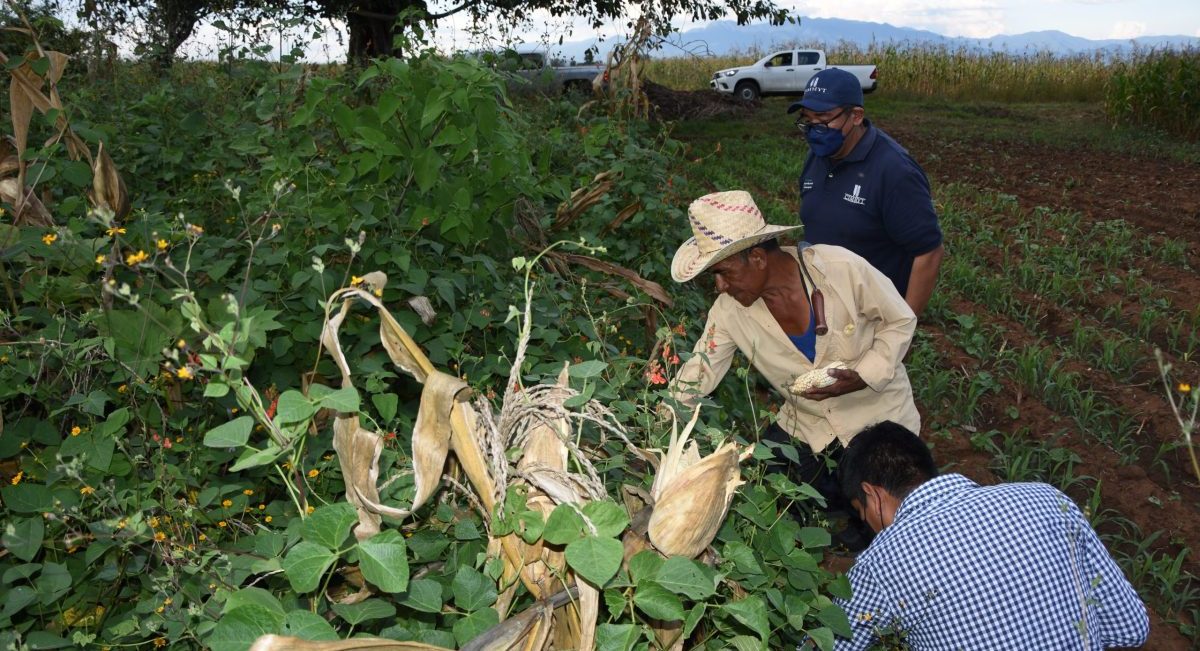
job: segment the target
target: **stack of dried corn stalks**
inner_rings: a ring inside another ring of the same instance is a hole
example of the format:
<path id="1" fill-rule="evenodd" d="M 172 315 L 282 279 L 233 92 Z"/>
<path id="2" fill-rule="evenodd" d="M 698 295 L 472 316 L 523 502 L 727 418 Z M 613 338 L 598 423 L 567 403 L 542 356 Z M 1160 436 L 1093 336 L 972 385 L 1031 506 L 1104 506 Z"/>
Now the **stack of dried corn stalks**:
<path id="1" fill-rule="evenodd" d="M 577 445 L 578 431 L 586 423 L 623 440 L 630 451 L 660 466 L 649 499 L 653 504 L 647 536 L 626 536 L 627 546 L 653 546 L 665 555 L 698 556 L 708 546 L 724 518 L 736 487 L 740 484 L 738 462 L 745 457 L 730 443 L 701 460 L 694 442 L 687 442 L 698 418 L 698 410 L 681 434 L 675 426 L 668 451 L 657 461 L 631 443 L 615 415 L 594 400 L 577 410 L 566 409 L 564 402 L 579 393 L 569 387 L 566 364 L 556 383 L 525 387 L 520 376 L 530 335 L 530 305 L 527 299 L 518 346 L 498 419 L 485 399 L 470 400 L 469 387 L 458 378 L 437 370 L 373 292 L 385 286 L 387 277 L 377 271 L 364 277 L 366 288 L 352 287 L 334 292 L 328 304 L 331 310 L 340 302 L 340 309 L 327 317 L 321 338 L 342 374 L 342 387 L 352 386 L 351 370 L 339 341 L 339 329 L 356 300 L 373 306 L 380 314 L 380 338 L 393 363 L 424 385 L 412 441 L 415 494 L 412 505 L 406 510 L 381 504 L 378 486 L 383 438 L 362 426 L 357 413 L 338 413 L 334 422 L 334 444 L 346 482 L 347 500 L 355 505 L 360 519 L 353 533 L 362 541 L 379 532 L 383 516 L 405 519 L 435 494 L 451 451 L 476 494 L 487 525 L 510 488 L 527 492 L 527 506 L 547 517 L 559 505 L 608 499 L 603 484 L 590 460 Z M 516 533 L 498 537 L 490 534 L 489 551 L 504 563 L 496 610 L 506 617 L 520 583 L 537 601 L 534 606 L 479 637 L 471 646 L 479 651 L 562 649 L 593 649 L 600 590 L 571 572 L 562 547 L 539 540 L 529 544 Z M 427 645 L 366 640 L 315 643 L 279 636 L 263 636 L 254 647 L 255 651 L 298 649 L 317 651 L 347 651 L 370 648 L 397 651 L 437 649 Z M 510 463 L 506 450 L 520 449 L 520 457 Z M 682 648 L 675 625 L 671 647 Z"/>

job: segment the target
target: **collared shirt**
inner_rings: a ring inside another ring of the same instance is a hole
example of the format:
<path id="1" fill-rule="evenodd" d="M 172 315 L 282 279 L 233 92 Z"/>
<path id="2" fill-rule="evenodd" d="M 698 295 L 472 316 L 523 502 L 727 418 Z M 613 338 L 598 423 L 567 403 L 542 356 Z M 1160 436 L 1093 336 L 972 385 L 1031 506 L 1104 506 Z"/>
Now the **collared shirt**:
<path id="1" fill-rule="evenodd" d="M 914 313 L 882 274 L 857 255 L 841 247 L 817 245 L 804 248 L 803 255 L 814 284 L 823 292 L 827 334 L 816 337 L 815 359 L 810 361 L 795 347 L 761 298 L 746 308 L 727 295 L 721 294 L 710 309 L 705 329 L 671 388 L 676 399 L 689 404 L 697 394 L 706 396 L 720 383 L 739 349 L 762 375 L 784 399 L 777 423 L 792 436 L 806 442 L 819 453 L 836 438 L 846 445 L 864 427 L 888 419 L 919 433 L 920 421 L 903 361 L 917 324 Z M 840 361 L 859 373 L 868 387 L 819 402 L 791 394 L 787 389 L 799 375 Z M 793 246 L 782 249 L 795 258 L 798 253 Z"/>
<path id="2" fill-rule="evenodd" d="M 937 248 L 943 242 L 927 176 L 904 148 L 868 121 L 866 132 L 850 153 L 841 161 L 809 154 L 800 175 L 801 217 L 805 240 L 815 244 L 831 244 L 845 247 L 864 257 L 891 280 L 900 294 L 905 296 L 914 258 Z"/>
<path id="3" fill-rule="evenodd" d="M 852 623 L 853 639 L 836 641 L 835 651 L 856 651 L 869 648 L 882 633 L 903 633 L 914 651 L 1070 650 L 1097 650 L 1109 647 L 1140 647 L 1148 633 L 1148 617 L 1143 604 L 1073 501 L 1054 487 L 1039 483 L 1017 483 L 983 487 L 956 473 L 928 480 L 903 500 L 893 520 L 858 558 L 849 575 L 853 595 L 849 602 L 838 600 Z"/>

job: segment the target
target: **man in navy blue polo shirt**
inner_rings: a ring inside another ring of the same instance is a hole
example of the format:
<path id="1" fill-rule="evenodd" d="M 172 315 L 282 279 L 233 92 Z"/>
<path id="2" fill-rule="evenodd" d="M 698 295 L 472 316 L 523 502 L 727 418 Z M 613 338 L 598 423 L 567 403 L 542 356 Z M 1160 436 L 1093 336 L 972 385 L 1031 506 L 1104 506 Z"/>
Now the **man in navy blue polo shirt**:
<path id="1" fill-rule="evenodd" d="M 888 277 L 918 316 L 926 307 L 935 285 L 943 254 L 942 236 L 926 175 L 904 148 L 866 119 L 860 82 L 852 73 L 832 67 L 813 75 L 801 101 L 792 104 L 787 112 L 802 111 L 797 123 L 811 147 L 800 176 L 801 214 L 805 239 L 810 243 L 840 245 L 860 255 Z"/>

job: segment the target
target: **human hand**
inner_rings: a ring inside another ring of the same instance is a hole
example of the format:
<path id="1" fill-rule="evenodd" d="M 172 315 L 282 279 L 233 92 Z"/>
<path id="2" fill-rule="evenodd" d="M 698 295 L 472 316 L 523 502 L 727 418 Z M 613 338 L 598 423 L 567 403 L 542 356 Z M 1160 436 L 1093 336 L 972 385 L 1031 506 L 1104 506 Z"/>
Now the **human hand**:
<path id="1" fill-rule="evenodd" d="M 857 391 L 867 387 L 866 383 L 856 371 L 846 368 L 831 368 L 826 372 L 836 380 L 831 385 L 811 389 L 799 395 L 810 400 L 819 401 Z"/>

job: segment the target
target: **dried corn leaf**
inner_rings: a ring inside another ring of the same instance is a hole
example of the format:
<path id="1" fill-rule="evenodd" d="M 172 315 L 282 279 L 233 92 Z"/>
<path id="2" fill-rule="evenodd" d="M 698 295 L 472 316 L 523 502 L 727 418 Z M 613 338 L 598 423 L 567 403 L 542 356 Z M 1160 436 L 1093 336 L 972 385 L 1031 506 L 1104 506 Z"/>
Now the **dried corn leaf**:
<path id="1" fill-rule="evenodd" d="M 400 519 L 407 517 L 411 511 L 381 505 L 378 491 L 379 459 L 383 449 L 383 440 L 379 435 L 361 427 L 357 414 L 350 416 L 339 416 L 335 418 L 333 443 L 343 475 L 346 491 L 346 499 L 355 506 L 360 520 L 354 531 L 357 540 L 365 540 L 378 533 L 382 515 Z"/>
<path id="2" fill-rule="evenodd" d="M 449 450 L 452 433 L 451 414 L 459 395 L 468 389 L 467 384 L 457 377 L 435 370 L 427 376 L 422 392 L 419 409 L 413 433 L 412 444 L 414 467 L 414 478 L 416 490 L 411 508 L 414 512 L 432 495 L 438 486 Z"/>
<path id="3" fill-rule="evenodd" d="M 583 266 L 605 274 L 618 276 L 625 279 L 651 297 L 669 307 L 673 306 L 673 299 L 660 284 L 643 278 L 635 272 L 627 268 L 588 256 L 576 254 L 552 252 L 548 257 L 562 259 L 570 264 Z"/>
<path id="4" fill-rule="evenodd" d="M 24 190 L 19 177 L 11 177 L 0 180 L 0 200 L 13 205 L 15 210 L 14 225 L 25 225 L 49 228 L 54 226 L 53 218 L 36 193 L 28 192 Z"/>

